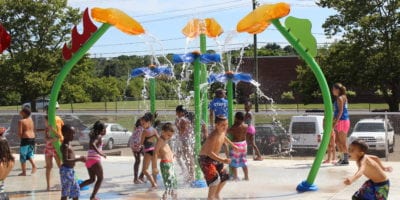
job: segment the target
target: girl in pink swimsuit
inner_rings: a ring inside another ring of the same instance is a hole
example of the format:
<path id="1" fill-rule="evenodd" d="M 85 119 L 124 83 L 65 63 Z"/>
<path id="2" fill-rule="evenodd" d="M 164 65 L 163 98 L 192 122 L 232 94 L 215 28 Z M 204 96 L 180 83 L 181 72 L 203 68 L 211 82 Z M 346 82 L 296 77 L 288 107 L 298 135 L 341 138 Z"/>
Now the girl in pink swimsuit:
<path id="1" fill-rule="evenodd" d="M 51 128 L 48 124 L 48 117 L 46 114 L 45 119 L 45 127 L 46 125 L 45 134 L 45 142 L 46 144 L 44 152 L 45 156 L 46 170 L 46 177 L 47 187 L 47 191 L 50 191 L 51 189 L 50 185 L 51 170 L 53 167 L 53 157 L 59 169 L 61 166 L 61 161 L 58 156 L 56 150 L 53 145 L 53 142 L 59 140 L 58 138 L 52 138 L 50 134 L 50 130 Z M 53 130 L 53 132 L 58 132 L 55 130 Z"/>
<path id="2" fill-rule="evenodd" d="M 90 136 L 89 150 L 88 151 L 87 160 L 85 164 L 88 170 L 89 175 L 89 179 L 84 181 L 80 185 L 80 189 L 95 182 L 96 181 L 93 191 L 90 197 L 90 200 L 98 200 L 99 198 L 95 197 L 102 183 L 103 179 L 103 169 L 101 163 L 101 157 L 106 158 L 106 155 L 102 153 L 102 147 L 103 145 L 102 138 L 106 133 L 106 127 L 104 123 L 97 121 L 93 126 L 92 130 L 89 136 Z"/>
<path id="3" fill-rule="evenodd" d="M 255 136 L 256 132 L 255 127 L 253 121 L 253 116 L 251 112 L 252 106 L 251 101 L 250 103 L 249 101 L 245 103 L 245 122 L 248 126 L 247 135 L 247 143 L 251 145 L 253 150 L 253 157 L 255 152 L 256 156 L 256 157 L 252 158 L 256 161 L 261 161 L 262 159 L 260 152 L 255 142 Z"/>

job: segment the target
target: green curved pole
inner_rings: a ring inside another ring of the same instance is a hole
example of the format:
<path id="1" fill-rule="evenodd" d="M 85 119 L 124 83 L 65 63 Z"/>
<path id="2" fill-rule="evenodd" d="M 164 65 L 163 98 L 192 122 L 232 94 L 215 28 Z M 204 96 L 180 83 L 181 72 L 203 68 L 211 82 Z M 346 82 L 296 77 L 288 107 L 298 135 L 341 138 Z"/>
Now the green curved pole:
<path id="1" fill-rule="evenodd" d="M 233 124 L 233 114 L 234 116 L 233 109 L 233 82 L 230 78 L 227 83 L 227 91 L 228 107 L 228 122 L 230 128 Z"/>
<path id="2" fill-rule="evenodd" d="M 150 96 L 150 110 L 152 114 L 155 114 L 156 110 L 156 82 L 155 78 L 151 78 L 149 79 L 150 85 L 150 92 L 149 90 Z"/>
<path id="3" fill-rule="evenodd" d="M 195 157 L 196 163 L 198 159 L 197 159 L 201 149 L 201 97 L 200 89 L 201 73 L 201 68 L 200 57 L 198 56 L 195 61 L 194 64 L 194 91 L 195 111 L 195 125 L 194 129 L 195 137 Z M 201 180 L 202 178 L 202 173 L 198 163 L 197 162 L 195 172 L 195 176 L 196 180 Z"/>
<path id="4" fill-rule="evenodd" d="M 330 90 L 325 77 L 321 69 L 317 63 L 314 59 L 301 44 L 297 38 L 287 29 L 282 25 L 278 19 L 272 21 L 272 23 L 294 48 L 305 61 L 309 66 L 315 75 L 321 90 L 324 104 L 325 116 L 325 124 L 323 138 L 310 171 L 307 178 L 306 182 L 311 185 L 314 183 L 316 177 L 328 146 L 332 129 L 333 112 L 333 108 L 331 100 Z"/>
<path id="5" fill-rule="evenodd" d="M 86 53 L 97 41 L 110 27 L 110 24 L 103 24 L 86 42 L 72 57 L 64 66 L 61 71 L 58 75 L 53 85 L 51 92 L 49 105 L 48 114 L 49 125 L 52 127 L 56 127 L 56 122 L 55 118 L 56 114 L 56 104 L 60 90 L 65 79 L 71 70 L 76 64 Z M 61 144 L 59 140 L 53 143 L 53 144 L 60 158 L 62 158 L 62 155 L 60 149 Z M 51 137 L 56 137 L 55 133 L 51 132 Z"/>

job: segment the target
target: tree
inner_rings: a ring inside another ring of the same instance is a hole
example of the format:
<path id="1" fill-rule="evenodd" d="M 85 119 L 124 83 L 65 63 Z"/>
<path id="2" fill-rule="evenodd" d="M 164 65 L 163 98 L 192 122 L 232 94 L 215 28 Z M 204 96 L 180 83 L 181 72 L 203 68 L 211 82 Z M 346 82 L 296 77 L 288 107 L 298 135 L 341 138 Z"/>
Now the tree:
<path id="1" fill-rule="evenodd" d="M 342 34 L 342 40 L 337 42 L 329 47 L 324 53 L 317 58 L 330 84 L 337 82 L 341 82 L 350 88 L 355 87 L 375 91 L 379 90 L 382 91 L 382 97 L 389 106 L 389 111 L 399 111 L 400 95 L 400 14 L 398 11 L 400 4 L 399 0 L 352 0 L 348 1 L 334 0 L 320 0 L 318 5 L 336 10 L 338 14 L 328 17 L 323 26 L 326 34 L 330 36 Z M 319 90 L 315 82 L 312 78 L 312 74 L 309 69 L 302 67 L 298 67 L 298 80 L 291 85 L 298 89 L 301 89 L 300 93 L 306 96 L 314 98 L 308 94 L 317 94 Z"/>
<path id="2" fill-rule="evenodd" d="M 16 91 L 21 95 L 22 101 L 30 100 L 32 102 L 32 110 L 36 111 L 35 104 L 36 98 L 46 96 L 49 94 L 51 86 L 56 74 L 60 71 L 60 68 L 64 62 L 61 57 L 61 53 L 60 48 L 68 39 L 72 25 L 77 23 L 81 17 L 78 9 L 67 6 L 67 0 L 24 0 L 18 1 L 6 0 L 0 2 L 0 20 L 9 32 L 12 38 L 12 43 L 8 51 L 7 58 L 0 64 L 1 74 L 6 74 L 9 80 L 6 83 L 0 82 L 2 88 L 6 88 L 8 94 Z"/>

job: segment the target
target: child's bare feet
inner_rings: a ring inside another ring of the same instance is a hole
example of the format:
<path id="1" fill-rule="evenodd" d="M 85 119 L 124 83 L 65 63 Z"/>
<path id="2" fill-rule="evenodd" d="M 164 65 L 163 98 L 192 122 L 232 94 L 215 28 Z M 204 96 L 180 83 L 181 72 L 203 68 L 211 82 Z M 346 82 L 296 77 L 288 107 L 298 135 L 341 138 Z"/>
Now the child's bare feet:
<path id="1" fill-rule="evenodd" d="M 37 168 L 35 167 L 33 167 L 31 173 L 31 174 L 35 174 L 37 170 Z"/>
<path id="2" fill-rule="evenodd" d="M 254 157 L 254 161 L 262 161 L 264 159 L 260 156 L 259 156 L 255 158 Z"/>
<path id="3" fill-rule="evenodd" d="M 143 182 L 142 181 L 138 179 L 135 179 L 133 180 L 134 184 L 142 184 Z"/>
<path id="4" fill-rule="evenodd" d="M 330 160 L 327 160 L 323 161 L 323 164 L 327 164 L 333 162 Z"/>
<path id="5" fill-rule="evenodd" d="M 26 176 L 26 172 L 20 172 L 22 173 L 18 174 L 18 176 Z"/>
<path id="6" fill-rule="evenodd" d="M 178 198 L 177 192 L 173 190 L 171 193 L 172 198 L 173 200 L 177 200 Z"/>
<path id="7" fill-rule="evenodd" d="M 148 192 L 154 191 L 158 189 L 157 185 L 153 186 L 147 190 L 150 191 Z"/>
<path id="8" fill-rule="evenodd" d="M 100 198 L 96 197 L 92 197 L 94 198 L 90 198 L 90 200 L 100 200 Z"/>

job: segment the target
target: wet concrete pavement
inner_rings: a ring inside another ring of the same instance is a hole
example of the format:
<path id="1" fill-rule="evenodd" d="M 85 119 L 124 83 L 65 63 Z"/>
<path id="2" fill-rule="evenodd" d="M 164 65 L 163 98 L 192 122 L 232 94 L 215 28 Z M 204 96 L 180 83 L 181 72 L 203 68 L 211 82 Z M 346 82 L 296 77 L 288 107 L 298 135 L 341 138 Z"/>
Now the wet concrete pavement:
<path id="1" fill-rule="evenodd" d="M 352 175 L 356 170 L 354 161 L 348 166 L 341 166 L 323 165 L 315 182 L 321 190 L 315 192 L 297 193 L 295 189 L 298 183 L 305 179 L 313 160 L 275 160 L 267 159 L 263 161 L 249 161 L 250 181 L 229 181 L 221 194 L 224 199 L 247 199 L 300 200 L 304 199 L 311 200 L 344 200 L 350 199 L 352 195 L 362 184 L 365 178 L 362 178 L 350 186 L 346 186 L 342 183 L 345 177 Z M 105 179 L 98 195 L 102 199 L 116 200 L 120 199 L 123 200 L 160 199 L 163 192 L 162 181 L 158 181 L 160 187 L 159 191 L 147 192 L 149 185 L 144 184 L 138 185 L 133 185 L 132 157 L 109 157 L 101 163 L 103 163 Z M 60 191 L 55 191 L 49 192 L 45 191 L 46 185 L 45 178 L 44 159 L 42 155 L 38 155 L 36 159 L 38 162 L 39 169 L 36 174 L 23 177 L 16 176 L 20 171 L 18 160 L 15 168 L 5 182 L 6 190 L 10 194 L 10 199 L 23 200 L 35 200 L 60 199 Z M 180 199 L 205 199 L 207 195 L 207 188 L 194 189 L 183 183 L 183 176 L 177 171 L 179 186 L 178 193 Z M 391 162 L 386 164 L 393 166 L 394 170 L 392 173 L 388 174 L 391 180 L 391 189 L 389 199 L 400 199 L 400 179 L 398 175 L 400 168 L 400 162 Z M 83 163 L 78 163 L 76 167 L 77 177 L 80 179 L 85 179 L 89 177 Z M 58 168 L 54 168 L 52 173 L 53 181 L 53 185 L 59 184 Z M 92 186 L 89 190 L 81 192 L 81 199 L 89 199 Z"/>

